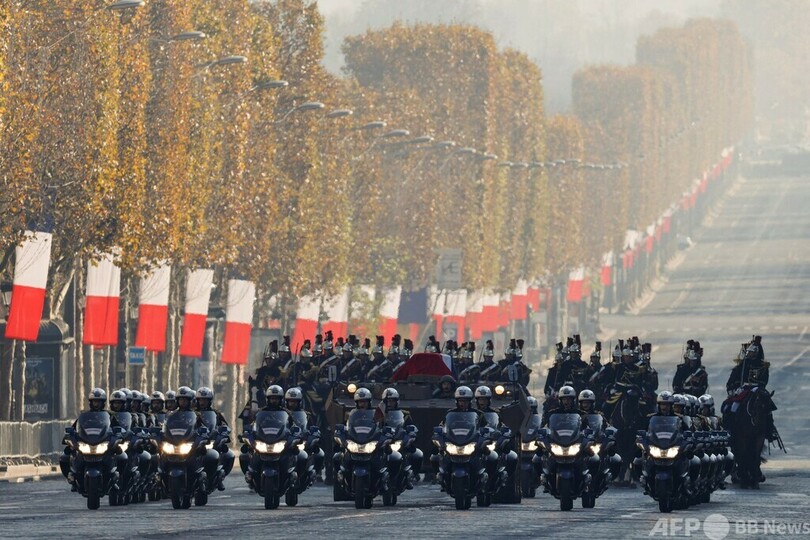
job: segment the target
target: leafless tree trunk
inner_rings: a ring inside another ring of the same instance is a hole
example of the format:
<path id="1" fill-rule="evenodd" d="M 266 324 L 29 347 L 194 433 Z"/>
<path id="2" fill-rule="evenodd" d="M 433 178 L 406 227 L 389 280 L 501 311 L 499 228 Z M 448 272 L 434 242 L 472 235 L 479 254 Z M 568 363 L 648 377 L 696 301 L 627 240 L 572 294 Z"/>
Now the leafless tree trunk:
<path id="1" fill-rule="evenodd" d="M 11 340 L 4 340 L 3 345 L 2 356 L 0 356 L 0 421 L 7 421 L 11 419 L 12 409 L 12 394 L 13 382 L 12 384 L 15 342 Z"/>

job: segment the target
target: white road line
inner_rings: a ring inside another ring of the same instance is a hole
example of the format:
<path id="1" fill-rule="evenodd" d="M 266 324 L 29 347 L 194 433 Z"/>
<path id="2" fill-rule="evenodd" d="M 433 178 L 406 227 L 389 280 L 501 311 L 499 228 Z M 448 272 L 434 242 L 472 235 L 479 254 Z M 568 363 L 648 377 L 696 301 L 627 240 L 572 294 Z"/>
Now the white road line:
<path id="1" fill-rule="evenodd" d="M 797 342 L 798 342 L 802 341 L 804 337 L 807 332 L 809 327 L 807 326 L 805 326 L 802 331 L 797 340 Z"/>
<path id="2" fill-rule="evenodd" d="M 782 326 L 774 326 L 774 330 L 782 330 L 786 327 Z"/>
<path id="3" fill-rule="evenodd" d="M 798 330 L 799 327 L 797 325 L 793 325 L 788 327 L 789 330 Z"/>
<path id="4" fill-rule="evenodd" d="M 808 346 L 795 356 L 788 362 L 784 365 L 784 367 L 788 367 L 792 365 L 803 356 L 806 352 L 810 351 L 810 346 Z"/>

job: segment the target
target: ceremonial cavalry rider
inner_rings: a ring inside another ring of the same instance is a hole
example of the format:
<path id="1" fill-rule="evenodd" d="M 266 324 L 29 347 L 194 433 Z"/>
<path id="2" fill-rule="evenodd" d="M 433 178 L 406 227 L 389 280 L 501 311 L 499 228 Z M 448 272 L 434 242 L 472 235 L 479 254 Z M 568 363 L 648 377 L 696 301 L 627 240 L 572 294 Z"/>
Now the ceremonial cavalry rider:
<path id="1" fill-rule="evenodd" d="M 268 388 L 281 382 L 281 369 L 280 364 L 278 340 L 273 340 L 268 345 L 264 352 L 263 365 L 257 369 L 253 377 L 249 377 L 248 382 L 249 396 L 248 401 L 239 417 L 242 421 L 244 427 L 252 423 L 255 417 L 256 412 L 265 405 L 265 395 Z"/>
<path id="2" fill-rule="evenodd" d="M 705 394 L 708 387 L 708 375 L 702 363 L 703 350 L 698 343 L 691 340 L 684 355 L 684 362 L 678 366 L 672 385 L 674 393 L 687 393 L 698 396 Z"/>
<path id="3" fill-rule="evenodd" d="M 726 385 L 730 397 L 722 404 L 723 426 L 730 426 L 730 419 L 726 415 L 738 413 L 739 404 L 747 399 L 749 391 L 754 390 L 761 392 L 766 392 L 766 386 L 769 380 L 769 362 L 765 361 L 764 352 L 761 336 L 754 336 L 751 342 L 743 345 L 736 361 L 737 365 L 733 368 Z M 772 411 L 777 409 L 771 399 L 770 406 L 770 412 L 768 416 L 768 427 L 765 432 L 769 441 L 780 440 L 774 424 Z"/>
<path id="4" fill-rule="evenodd" d="M 570 359 L 566 364 L 568 373 L 566 378 L 566 382 L 570 382 L 578 393 L 587 388 L 590 370 L 589 364 L 582 360 L 581 341 L 580 335 L 576 334 L 573 339 L 574 343 L 569 348 Z"/>

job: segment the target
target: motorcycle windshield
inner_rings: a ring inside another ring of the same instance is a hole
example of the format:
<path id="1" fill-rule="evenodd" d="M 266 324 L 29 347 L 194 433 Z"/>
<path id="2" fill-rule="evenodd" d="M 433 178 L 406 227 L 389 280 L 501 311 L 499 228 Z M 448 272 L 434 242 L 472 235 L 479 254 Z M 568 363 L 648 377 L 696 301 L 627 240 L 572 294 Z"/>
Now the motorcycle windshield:
<path id="1" fill-rule="evenodd" d="M 177 410 L 167 416 L 163 429 L 164 438 L 168 442 L 175 445 L 188 441 L 191 437 L 196 426 L 198 417 L 196 413 L 192 411 L 183 411 Z"/>
<path id="2" fill-rule="evenodd" d="M 667 448 L 675 445 L 679 443 L 679 437 L 681 430 L 681 421 L 679 417 L 675 416 L 652 416 L 650 422 L 648 432 L 650 443 L 663 448 Z"/>
<path id="3" fill-rule="evenodd" d="M 456 445 L 465 445 L 474 441 L 477 435 L 477 429 L 478 415 L 474 412 L 449 412 L 445 418 L 444 433 L 446 440 Z"/>
<path id="4" fill-rule="evenodd" d="M 198 412 L 202 420 L 204 425 L 211 431 L 215 431 L 217 426 L 217 416 L 215 411 L 211 410 L 205 410 Z"/>
<path id="5" fill-rule="evenodd" d="M 549 427 L 552 432 L 552 441 L 565 446 L 573 444 L 579 437 L 581 424 L 582 420 L 579 414 L 575 413 L 569 413 L 567 414 L 552 414 L 549 420 Z"/>
<path id="6" fill-rule="evenodd" d="M 111 431 L 111 426 L 110 415 L 106 412 L 85 412 L 80 415 L 77 421 L 77 429 L 80 439 L 88 444 L 95 445 L 107 439 Z"/>
<path id="7" fill-rule="evenodd" d="M 303 430 L 306 430 L 308 426 L 308 421 L 307 416 L 305 411 L 297 411 L 292 411 L 292 416 L 294 424 Z"/>
<path id="8" fill-rule="evenodd" d="M 131 412 L 119 412 L 113 413 L 114 417 L 113 421 L 115 425 L 122 428 L 126 431 L 130 431 L 132 427 L 132 423 L 133 421 Z"/>
<path id="9" fill-rule="evenodd" d="M 499 425 L 500 425 L 500 421 L 498 413 L 494 412 L 484 412 L 483 415 L 486 427 L 489 427 L 493 429 L 498 429 Z"/>
<path id="10" fill-rule="evenodd" d="M 287 412 L 283 411 L 260 411 L 257 415 L 254 424 L 254 431 L 258 440 L 268 443 L 274 443 L 286 438 L 289 419 Z"/>
<path id="11" fill-rule="evenodd" d="M 533 414 L 529 419 L 527 424 L 525 440 L 533 440 L 536 436 L 538 431 L 542 426 L 542 417 L 538 414 Z"/>
<path id="12" fill-rule="evenodd" d="M 376 438 L 377 432 L 377 424 L 374 419 L 374 410 L 367 410 L 355 409 L 350 415 L 347 424 L 347 429 L 348 437 L 355 442 L 361 444 L 367 443 Z"/>
<path id="13" fill-rule="evenodd" d="M 602 432 L 604 419 L 601 414 L 588 414 L 583 416 L 583 419 L 587 427 L 591 429 L 594 433 L 598 433 Z"/>
<path id="14" fill-rule="evenodd" d="M 396 410 L 392 411 L 387 411 L 385 419 L 385 425 L 392 428 L 396 429 L 400 428 L 404 426 L 404 413 L 400 410 Z"/>

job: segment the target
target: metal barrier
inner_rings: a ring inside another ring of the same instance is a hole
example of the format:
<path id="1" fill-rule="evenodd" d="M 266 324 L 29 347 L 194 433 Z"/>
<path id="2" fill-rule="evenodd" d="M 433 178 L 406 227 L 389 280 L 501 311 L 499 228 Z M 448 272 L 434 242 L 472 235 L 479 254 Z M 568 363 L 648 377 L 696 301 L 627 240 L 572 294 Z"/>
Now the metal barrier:
<path id="1" fill-rule="evenodd" d="M 68 420 L 52 420 L 33 423 L 21 422 L 0 422 L 0 460 L 4 461 L 17 460 L 29 460 L 54 458 L 63 451 L 62 441 L 65 433 L 65 428 L 71 426 L 72 422 Z"/>

